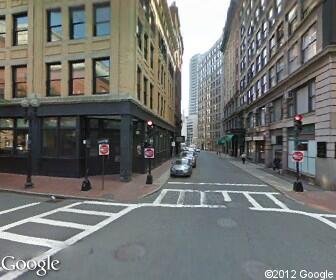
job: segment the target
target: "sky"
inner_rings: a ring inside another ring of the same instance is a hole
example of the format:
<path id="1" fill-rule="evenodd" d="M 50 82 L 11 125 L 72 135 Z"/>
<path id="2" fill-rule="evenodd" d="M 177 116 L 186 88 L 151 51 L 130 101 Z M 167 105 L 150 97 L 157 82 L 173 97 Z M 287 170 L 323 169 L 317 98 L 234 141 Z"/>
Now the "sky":
<path id="1" fill-rule="evenodd" d="M 189 88 L 189 62 L 192 56 L 198 53 L 203 53 L 210 49 L 221 36 L 226 19 L 227 11 L 231 0 L 168 0 L 169 5 L 175 1 L 178 8 L 181 26 L 181 31 L 184 44 L 184 51 L 182 71 L 182 110 L 186 115 L 188 112 Z"/>

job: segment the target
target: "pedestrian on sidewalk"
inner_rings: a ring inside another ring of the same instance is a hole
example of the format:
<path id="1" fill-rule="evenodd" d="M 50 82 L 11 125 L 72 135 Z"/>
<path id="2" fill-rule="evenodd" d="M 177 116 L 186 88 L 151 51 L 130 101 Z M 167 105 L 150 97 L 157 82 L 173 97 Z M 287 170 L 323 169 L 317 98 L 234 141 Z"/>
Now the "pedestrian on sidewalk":
<path id="1" fill-rule="evenodd" d="M 245 164 L 246 160 L 246 154 L 244 153 L 242 154 L 241 155 L 242 163 Z"/>

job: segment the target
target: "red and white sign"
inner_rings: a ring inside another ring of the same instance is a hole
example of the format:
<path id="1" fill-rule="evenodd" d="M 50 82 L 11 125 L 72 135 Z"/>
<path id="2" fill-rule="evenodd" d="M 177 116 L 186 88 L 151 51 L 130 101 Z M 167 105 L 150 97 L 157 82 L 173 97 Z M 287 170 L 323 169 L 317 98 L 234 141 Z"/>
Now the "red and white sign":
<path id="1" fill-rule="evenodd" d="M 108 156 L 110 152 L 109 148 L 109 144 L 99 144 L 99 155 L 102 156 Z"/>
<path id="2" fill-rule="evenodd" d="M 155 157 L 155 152 L 154 148 L 145 148 L 144 151 L 144 157 L 148 159 L 154 159 Z"/>
<path id="3" fill-rule="evenodd" d="M 295 162 L 303 162 L 304 160 L 304 152 L 302 151 L 294 151 L 292 155 L 292 160 Z"/>

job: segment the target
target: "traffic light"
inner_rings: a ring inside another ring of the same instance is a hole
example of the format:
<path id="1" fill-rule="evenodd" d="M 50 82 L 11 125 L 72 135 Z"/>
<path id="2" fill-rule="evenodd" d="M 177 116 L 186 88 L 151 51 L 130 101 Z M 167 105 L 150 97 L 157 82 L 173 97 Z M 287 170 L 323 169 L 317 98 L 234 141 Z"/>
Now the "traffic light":
<path id="1" fill-rule="evenodd" d="M 151 136 L 153 133 L 154 128 L 153 123 L 151 120 L 148 120 L 146 124 L 147 126 L 147 132 L 148 136 Z"/>
<path id="2" fill-rule="evenodd" d="M 296 116 L 295 114 L 294 121 L 294 127 L 296 132 L 299 133 L 302 131 L 303 127 L 302 123 L 303 117 L 301 114 L 297 114 Z"/>

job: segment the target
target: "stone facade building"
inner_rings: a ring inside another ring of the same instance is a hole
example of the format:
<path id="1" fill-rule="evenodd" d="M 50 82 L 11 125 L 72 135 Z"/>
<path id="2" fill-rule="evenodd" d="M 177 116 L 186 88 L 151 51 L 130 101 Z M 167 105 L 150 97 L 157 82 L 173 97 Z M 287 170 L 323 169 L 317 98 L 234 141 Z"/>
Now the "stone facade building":
<path id="1" fill-rule="evenodd" d="M 220 38 L 206 53 L 202 54 L 202 58 L 200 62 L 199 71 L 199 85 L 198 108 L 198 146 L 206 150 L 214 151 L 219 149 L 218 142 L 220 138 L 221 126 L 221 120 L 223 85 L 223 78 L 224 74 L 223 69 L 223 61 L 220 49 L 222 38 Z"/>
<path id="2" fill-rule="evenodd" d="M 299 138 L 299 148 L 305 152 L 304 162 L 299 166 L 303 174 L 314 179 L 321 187 L 336 190 L 336 150 L 336 90 L 335 86 L 336 76 L 336 35 L 335 20 L 336 2 L 332 0 L 308 0 L 304 1 L 294 0 L 276 0 L 272 1 L 260 0 L 243 0 L 230 2 L 235 6 L 235 12 L 231 14 L 232 20 L 239 17 L 239 25 L 240 43 L 236 46 L 239 51 L 239 92 L 234 99 L 228 97 L 224 110 L 225 118 L 224 125 L 228 127 L 230 118 L 235 115 L 242 116 L 245 139 L 244 148 L 249 160 L 263 163 L 270 168 L 274 159 L 279 159 L 284 170 L 295 171 L 295 165 L 291 158 L 294 148 L 294 134 L 293 119 L 296 114 L 303 114 L 303 130 Z M 231 43 L 224 41 L 222 51 L 227 52 Z M 228 34 L 231 30 L 227 30 L 223 37 L 232 40 Z M 234 103 L 233 110 L 229 107 L 230 102 Z M 238 124 L 233 124 L 234 128 L 241 128 Z"/>
<path id="3" fill-rule="evenodd" d="M 34 174 L 76 177 L 83 176 L 84 170 L 85 147 L 83 140 L 90 140 L 89 157 L 89 174 L 101 174 L 101 168 L 97 140 L 106 138 L 110 141 L 111 153 L 106 162 L 106 171 L 110 174 L 120 174 L 121 180 L 129 181 L 133 172 L 146 172 L 143 156 L 143 146 L 145 139 L 146 120 L 151 119 L 155 127 L 154 145 L 156 149 L 155 166 L 171 156 L 171 142 L 174 136 L 180 133 L 181 119 L 180 113 L 181 81 L 181 71 L 183 44 L 179 26 L 178 9 L 174 3 L 170 8 L 165 0 L 87 0 L 61 1 L 44 0 L 38 1 L 16 0 L 0 1 L 0 172 L 25 172 L 27 164 L 27 144 L 28 122 L 24 121 L 26 109 L 21 106 L 32 100 L 40 107 L 28 111 L 33 114 L 31 124 L 32 161 Z"/>

